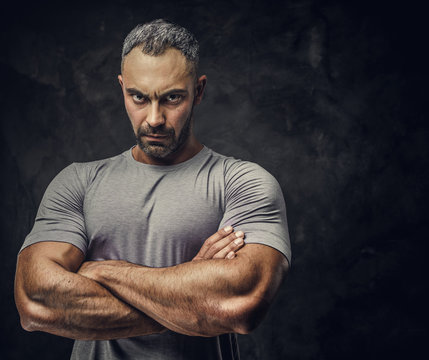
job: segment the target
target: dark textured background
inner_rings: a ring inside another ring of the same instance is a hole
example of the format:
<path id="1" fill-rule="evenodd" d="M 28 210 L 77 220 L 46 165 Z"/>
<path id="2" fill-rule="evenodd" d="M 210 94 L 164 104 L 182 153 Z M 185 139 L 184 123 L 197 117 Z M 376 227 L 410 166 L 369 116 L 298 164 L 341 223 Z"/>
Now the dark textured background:
<path id="1" fill-rule="evenodd" d="M 203 143 L 219 152 L 258 162 L 277 177 L 285 193 L 294 256 L 292 270 L 267 318 L 255 332 L 240 338 L 243 359 L 413 359 L 419 351 L 427 352 L 428 297 L 425 293 L 428 281 L 424 273 L 428 249 L 427 240 L 425 179 L 428 174 L 427 119 L 423 112 L 423 88 L 427 82 L 422 72 L 427 65 L 424 50 L 427 46 L 423 11 L 412 2 L 294 0 L 290 1 L 143 1 L 57 3 L 41 1 L 30 4 L 17 2 L 2 10 L 1 90 L 2 208 L 1 270 L 2 282 L 1 359 L 66 359 L 70 351 L 71 341 L 40 333 L 27 333 L 20 328 L 12 294 L 16 255 L 25 236 L 31 228 L 40 199 L 47 185 L 57 172 L 73 161 L 89 161 L 117 154 L 132 146 L 133 140 L 116 78 L 119 71 L 121 44 L 124 37 L 137 23 L 164 16 L 187 27 L 198 36 L 201 46 L 201 69 L 209 78 L 206 97 L 196 114 L 196 132 Z"/>

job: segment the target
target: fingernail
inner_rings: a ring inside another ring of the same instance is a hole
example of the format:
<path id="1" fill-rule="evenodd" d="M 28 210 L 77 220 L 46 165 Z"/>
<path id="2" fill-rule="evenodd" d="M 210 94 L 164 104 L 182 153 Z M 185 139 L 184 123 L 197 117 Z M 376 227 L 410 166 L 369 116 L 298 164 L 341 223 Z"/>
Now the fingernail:
<path id="1" fill-rule="evenodd" d="M 227 256 L 228 259 L 233 259 L 235 257 L 235 253 L 232 251 L 228 253 Z"/>
<path id="2" fill-rule="evenodd" d="M 241 245 L 243 242 L 243 238 L 238 238 L 234 240 L 234 243 L 237 245 Z"/>
<path id="3" fill-rule="evenodd" d="M 238 231 L 235 233 L 236 237 L 243 237 L 244 235 L 243 231 Z"/>
<path id="4" fill-rule="evenodd" d="M 232 230 L 232 226 L 226 226 L 224 229 L 225 232 L 228 232 Z"/>

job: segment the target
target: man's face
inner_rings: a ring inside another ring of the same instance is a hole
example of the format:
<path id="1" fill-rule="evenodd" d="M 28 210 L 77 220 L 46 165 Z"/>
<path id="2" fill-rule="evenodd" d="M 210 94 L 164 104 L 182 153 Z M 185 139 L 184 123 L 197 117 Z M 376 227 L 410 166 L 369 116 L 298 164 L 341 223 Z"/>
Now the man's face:
<path id="1" fill-rule="evenodd" d="M 118 75 L 123 92 L 126 109 L 134 130 L 139 148 L 143 151 L 142 158 L 147 160 L 171 158 L 176 152 L 185 150 L 192 138 L 192 116 L 193 106 L 201 101 L 202 93 L 205 82 L 205 75 L 196 82 L 194 76 L 190 72 L 186 59 L 178 50 L 170 48 L 161 55 L 156 57 L 143 54 L 137 46 L 126 56 L 123 64 L 122 75 Z"/>

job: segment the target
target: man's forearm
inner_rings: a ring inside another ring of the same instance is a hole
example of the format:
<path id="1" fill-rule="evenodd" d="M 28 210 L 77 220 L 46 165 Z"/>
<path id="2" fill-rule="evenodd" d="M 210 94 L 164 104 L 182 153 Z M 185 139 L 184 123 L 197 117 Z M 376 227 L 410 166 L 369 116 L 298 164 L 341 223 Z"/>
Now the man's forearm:
<path id="1" fill-rule="evenodd" d="M 189 335 L 210 336 L 228 332 L 245 332 L 249 322 L 257 322 L 264 313 L 271 298 L 272 294 L 267 290 L 270 286 L 255 286 L 260 280 L 260 271 L 247 255 L 238 253 L 236 259 L 230 260 L 214 260 L 194 261 L 167 268 L 147 268 L 121 261 L 108 261 L 96 263 L 86 269 L 86 274 L 93 278 L 126 302 L 141 310 L 171 330 Z M 271 280 L 276 290 L 281 278 L 281 270 Z"/>
<path id="2" fill-rule="evenodd" d="M 165 331 L 165 327 L 134 307 L 123 297 L 124 302 L 116 297 L 104 287 L 87 276 L 81 276 L 88 262 L 81 266 L 85 255 L 76 247 L 68 243 L 47 241 L 34 244 L 24 249 L 18 258 L 15 287 L 15 298 L 23 327 L 28 331 L 38 330 L 76 339 L 107 339 L 120 338 L 157 333 Z M 211 258 L 234 258 L 234 252 L 243 246 L 243 232 L 233 233 L 232 226 L 218 231 L 207 239 L 194 259 L 194 261 Z M 99 263 L 112 263 L 108 261 Z"/>
<path id="3" fill-rule="evenodd" d="M 222 333 L 233 331 L 229 323 L 215 320 L 221 318 L 221 303 L 229 297 L 226 293 L 227 286 L 221 275 L 225 270 L 223 264 L 227 260 L 209 260 L 203 261 L 186 263 L 170 268 L 147 268 L 124 262 L 114 261 L 106 261 L 100 264 L 97 280 L 124 301 L 141 310 L 158 321 L 171 330 L 188 335 L 203 335 L 212 336 Z M 223 292 L 223 299 L 216 295 Z M 207 286 L 202 286 L 205 281 Z M 199 277 L 203 274 L 203 278 Z"/>
<path id="4" fill-rule="evenodd" d="M 163 326 L 138 310 L 118 299 L 98 283 L 80 275 L 64 270 L 61 266 L 49 264 L 42 270 L 44 264 L 39 264 L 38 269 L 33 269 L 34 276 L 42 276 L 41 271 L 45 272 L 44 283 L 32 279 L 28 280 L 17 278 L 16 294 L 18 309 L 20 310 L 23 327 L 30 331 L 38 330 L 70 338 L 87 340 L 94 339 L 108 339 L 121 338 L 156 333 L 163 331 Z"/>

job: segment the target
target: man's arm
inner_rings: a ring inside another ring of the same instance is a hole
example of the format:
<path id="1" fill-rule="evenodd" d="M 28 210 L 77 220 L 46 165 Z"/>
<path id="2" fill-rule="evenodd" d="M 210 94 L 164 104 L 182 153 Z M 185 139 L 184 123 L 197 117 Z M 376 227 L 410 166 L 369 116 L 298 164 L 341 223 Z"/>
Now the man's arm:
<path id="1" fill-rule="evenodd" d="M 18 258 L 15 286 L 15 298 L 17 307 L 20 314 L 22 327 L 29 331 L 39 330 L 70 338 L 86 340 L 122 338 L 160 332 L 165 328 L 146 315 L 113 296 L 110 292 L 94 281 L 75 273 L 84 259 L 83 253 L 73 245 L 62 242 L 40 242 L 28 247 L 21 252 Z"/>
<path id="2" fill-rule="evenodd" d="M 19 254 L 15 282 L 15 298 L 17 307 L 20 314 L 23 328 L 29 331 L 39 330 L 70 338 L 86 340 L 123 338 L 128 337 L 163 332 L 164 327 L 143 313 L 117 298 L 95 281 L 76 273 L 84 258 L 83 253 L 73 245 L 62 242 L 40 242 L 26 248 Z M 237 235 L 229 228 L 220 230 L 207 239 L 194 260 L 202 260 L 214 258 L 233 258 L 235 251 L 241 247 L 242 243 L 236 243 Z"/>
<path id="3" fill-rule="evenodd" d="M 174 331 L 188 335 L 201 336 L 213 336 L 229 332 L 248 333 L 260 322 L 273 298 L 288 267 L 287 259 L 278 251 L 268 246 L 257 244 L 248 244 L 241 249 L 232 260 L 216 259 L 201 261 L 194 261 L 167 268 L 148 268 L 122 261 L 85 262 L 78 273 L 96 280 L 119 298 L 144 312 L 163 325 Z"/>

